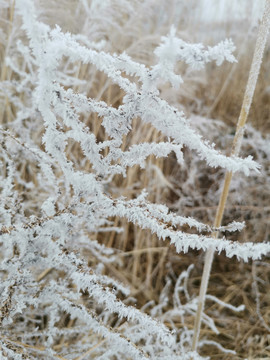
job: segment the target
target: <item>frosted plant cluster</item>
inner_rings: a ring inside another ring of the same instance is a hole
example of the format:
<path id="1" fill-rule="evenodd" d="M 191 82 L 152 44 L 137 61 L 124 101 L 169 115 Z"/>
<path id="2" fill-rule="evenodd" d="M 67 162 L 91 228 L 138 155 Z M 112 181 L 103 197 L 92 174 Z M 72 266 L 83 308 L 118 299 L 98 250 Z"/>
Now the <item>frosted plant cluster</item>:
<path id="1" fill-rule="evenodd" d="M 150 68 L 133 60 L 126 54 L 116 55 L 102 51 L 103 43 L 91 42 L 83 36 L 63 32 L 59 26 L 52 28 L 37 20 L 33 0 L 17 0 L 15 9 L 22 22 L 21 29 L 26 35 L 26 39 L 17 42 L 15 55 L 6 58 L 6 65 L 19 75 L 20 81 L 2 81 L 0 90 L 3 104 L 6 96 L 17 110 L 16 120 L 9 122 L 3 122 L 0 129 L 1 145 L 1 200 L 0 209 L 1 223 L 0 236 L 1 254 L 0 319 L 2 330 L 0 341 L 1 359 L 55 359 L 59 354 L 54 344 L 73 339 L 68 348 L 62 347 L 61 355 L 68 359 L 79 359 L 84 353 L 86 358 L 109 359 L 200 359 L 199 354 L 189 352 L 192 333 L 184 324 L 184 314 L 194 314 L 196 310 L 196 299 L 190 299 L 185 283 L 190 270 L 180 276 L 175 286 L 173 299 L 174 310 L 164 313 L 162 309 L 168 300 L 166 292 L 170 284 L 168 280 L 157 306 L 152 307 L 150 316 L 131 305 L 130 290 L 111 277 L 103 275 L 104 265 L 119 261 L 118 252 L 102 245 L 95 239 L 96 234 L 105 231 L 120 232 L 121 228 L 113 227 L 112 218 L 119 217 L 150 231 L 162 240 L 169 239 L 177 252 L 214 247 L 217 252 L 225 251 L 228 257 L 236 256 L 240 259 L 258 259 L 270 250 L 269 244 L 237 243 L 224 238 L 214 239 L 204 233 L 241 230 L 244 224 L 234 222 L 217 230 L 192 218 L 183 217 L 172 212 L 164 205 L 148 202 L 146 192 L 132 200 L 113 194 L 109 186 L 115 175 L 125 176 L 128 168 L 137 165 L 144 167 L 147 156 L 166 157 L 173 151 L 179 163 L 184 162 L 182 151 L 184 146 L 195 151 L 206 166 L 223 168 L 233 172 L 242 172 L 246 175 L 259 171 L 259 165 L 250 158 L 226 157 L 191 128 L 184 114 L 160 97 L 159 84 L 170 83 L 174 88 L 182 84 L 182 78 L 174 71 L 179 60 L 193 69 L 202 69 L 207 62 L 214 61 L 218 66 L 225 60 L 234 62 L 232 41 L 226 40 L 213 47 L 206 48 L 200 44 L 189 44 L 176 37 L 174 26 L 155 51 L 157 63 Z M 82 82 L 71 75 L 78 63 L 89 64 L 104 74 L 124 92 L 123 103 L 116 108 L 104 102 L 73 90 Z M 167 141 L 156 143 L 141 142 L 124 151 L 122 147 L 124 137 L 131 131 L 134 117 L 150 124 L 167 137 Z M 81 116 L 96 114 L 106 134 L 106 139 L 102 141 L 81 120 Z M 23 158 L 30 177 L 33 165 L 38 175 L 34 182 L 21 178 L 19 164 Z M 197 234 L 189 234 L 178 229 L 184 225 L 197 230 Z M 180 330 L 174 324 L 174 316 L 181 317 L 183 326 Z M 214 322 L 205 315 L 203 321 L 215 331 Z M 83 251 L 96 260 L 98 265 L 92 267 Z M 20 187 L 36 200 L 36 206 L 21 192 Z M 185 306 L 180 303 L 179 292 L 183 292 L 187 300 Z M 70 326 L 60 326 L 64 314 Z M 42 146 L 36 146 L 35 137 L 42 137 Z M 173 331 L 163 324 L 171 321 Z M 26 65 L 21 67 L 21 57 Z"/>

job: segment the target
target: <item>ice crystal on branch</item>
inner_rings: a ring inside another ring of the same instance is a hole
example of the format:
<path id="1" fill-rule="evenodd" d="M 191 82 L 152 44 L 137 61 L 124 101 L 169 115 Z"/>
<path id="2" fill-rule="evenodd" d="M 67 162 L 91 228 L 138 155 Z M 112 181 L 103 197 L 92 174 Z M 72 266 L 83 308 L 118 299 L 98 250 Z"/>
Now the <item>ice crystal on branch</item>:
<path id="1" fill-rule="evenodd" d="M 213 47 L 204 48 L 203 44 L 189 44 L 176 37 L 176 29 L 172 26 L 170 33 L 167 37 L 162 37 L 162 43 L 154 52 L 159 61 L 158 64 L 153 67 L 152 74 L 158 81 L 161 77 L 164 81 L 169 81 L 173 87 L 177 87 L 182 82 L 181 76 L 175 74 L 174 69 L 177 62 L 181 61 L 185 63 L 190 67 L 197 70 L 202 69 L 206 63 L 214 60 L 219 67 L 225 59 L 230 62 L 235 62 L 236 60 L 232 53 L 236 48 L 231 40 L 226 40 Z"/>

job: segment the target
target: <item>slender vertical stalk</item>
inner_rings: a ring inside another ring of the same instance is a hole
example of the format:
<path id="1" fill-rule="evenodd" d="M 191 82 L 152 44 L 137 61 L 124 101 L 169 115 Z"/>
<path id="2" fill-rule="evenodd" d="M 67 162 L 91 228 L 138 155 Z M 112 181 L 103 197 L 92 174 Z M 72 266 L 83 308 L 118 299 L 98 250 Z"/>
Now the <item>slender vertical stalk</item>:
<path id="1" fill-rule="evenodd" d="M 270 20 L 270 0 L 266 0 L 264 10 L 263 17 L 260 25 L 251 67 L 240 114 L 232 147 L 231 156 L 238 156 L 240 149 L 244 132 L 244 128 L 252 101 L 261 65 L 264 50 L 269 30 Z M 204 308 L 207 288 L 214 255 L 214 249 L 209 249 L 206 253 L 203 273 L 201 283 L 197 312 L 195 320 L 193 341 L 191 350 L 196 351 L 199 337 L 202 317 L 202 315 Z M 216 214 L 214 224 L 215 227 L 219 227 L 221 224 L 226 203 L 229 191 L 230 184 L 232 177 L 232 172 L 227 172 L 226 174 L 222 192 Z M 213 238 L 218 238 L 218 232 L 212 234 Z"/>

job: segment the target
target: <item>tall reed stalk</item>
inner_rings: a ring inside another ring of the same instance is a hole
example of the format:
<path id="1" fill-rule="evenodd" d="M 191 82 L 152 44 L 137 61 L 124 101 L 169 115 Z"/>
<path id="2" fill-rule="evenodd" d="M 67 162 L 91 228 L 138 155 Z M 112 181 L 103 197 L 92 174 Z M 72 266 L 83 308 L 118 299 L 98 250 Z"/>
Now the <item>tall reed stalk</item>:
<path id="1" fill-rule="evenodd" d="M 263 54 L 269 30 L 270 20 L 270 0 L 266 0 L 265 3 L 263 17 L 259 29 L 254 53 L 244 97 L 235 135 L 230 156 L 238 156 L 241 146 L 245 124 L 247 120 L 255 89 L 262 61 Z M 207 289 L 214 255 L 214 249 L 209 249 L 206 253 L 204 266 L 200 289 L 200 291 L 197 310 L 194 327 L 194 333 L 192 345 L 192 350 L 196 352 L 200 332 L 202 315 L 204 308 Z M 214 222 L 214 227 L 219 227 L 221 224 L 232 178 L 232 172 L 226 172 L 225 179 Z M 215 238 L 218 238 L 218 232 L 215 232 L 211 235 Z"/>

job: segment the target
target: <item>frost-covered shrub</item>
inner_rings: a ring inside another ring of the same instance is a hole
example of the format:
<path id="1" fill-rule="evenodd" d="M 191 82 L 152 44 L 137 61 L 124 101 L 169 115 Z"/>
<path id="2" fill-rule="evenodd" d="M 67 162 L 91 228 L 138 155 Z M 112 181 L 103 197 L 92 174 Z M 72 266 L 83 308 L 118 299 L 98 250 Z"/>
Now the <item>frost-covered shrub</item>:
<path id="1" fill-rule="evenodd" d="M 121 232 L 121 228 L 115 227 L 112 221 L 117 216 L 150 231 L 162 240 L 168 239 L 178 252 L 193 249 L 214 249 L 219 252 L 224 250 L 228 257 L 236 256 L 240 259 L 257 259 L 270 250 L 269 244 L 238 243 L 205 235 L 217 229 L 191 218 L 177 215 L 162 204 L 148 202 L 146 191 L 131 200 L 115 193 L 111 184 L 116 175 L 125 177 L 128 169 L 136 165 L 144 167 L 147 156 L 166 157 L 173 151 L 178 162 L 183 163 L 182 147 L 194 150 L 206 166 L 248 174 L 260 167 L 250 158 L 226 157 L 191 128 L 183 112 L 172 106 L 160 96 L 159 87 L 164 82 L 176 89 L 182 82 L 182 78 L 174 72 L 177 62 L 183 62 L 192 69 L 202 69 L 207 62 L 215 61 L 218 66 L 225 60 L 234 62 L 233 45 L 229 39 L 213 47 L 206 48 L 200 44 L 190 44 L 178 38 L 174 26 L 155 51 L 157 63 L 150 68 L 135 61 L 125 53 L 118 55 L 102 51 L 104 43 L 90 41 L 84 36 L 65 33 L 58 27 L 52 28 L 37 20 L 33 2 L 29 0 L 17 0 L 15 11 L 26 37 L 17 42 L 4 64 L 16 74 L 12 80 L 4 79 L 1 85 L 2 106 L 7 102 L 16 114 L 14 121 L 8 121 L 8 115 L 4 113 L 0 131 L 1 137 L 1 189 L 2 199 L 0 207 L 1 221 L 1 314 L 0 318 L 3 334 L 0 339 L 1 355 L 4 359 L 42 358 L 49 359 L 60 355 L 70 359 L 84 357 L 104 359 L 122 358 L 133 359 L 179 359 L 199 358 L 198 354 L 189 352 L 191 332 L 184 326 L 179 330 L 174 324 L 172 332 L 163 324 L 167 318 L 172 324 L 175 315 L 184 318 L 185 312 L 194 314 L 197 299 L 190 299 L 186 289 L 181 283 L 188 273 L 181 275 L 175 286 L 172 311 L 163 311 L 169 279 L 160 298 L 160 303 L 152 308 L 149 316 L 130 305 L 129 289 L 112 278 L 103 274 L 104 267 L 119 261 L 118 252 L 99 243 L 96 235 L 105 232 Z M 74 77 L 79 64 L 94 67 L 124 92 L 122 103 L 116 107 L 74 89 L 86 83 Z M 153 126 L 166 137 L 166 141 L 151 143 L 143 141 L 123 151 L 123 138 L 133 131 L 132 120 L 136 118 Z M 98 118 L 106 136 L 102 139 L 95 135 L 91 121 L 94 114 Z M 243 224 L 234 222 L 217 230 L 222 231 L 242 230 Z M 184 291 L 188 304 L 181 306 L 178 291 Z M 196 230 L 197 234 L 185 233 L 179 229 L 184 225 Z M 204 321 L 214 329 L 212 320 L 206 317 Z M 89 125 L 80 120 L 89 116 Z"/>

